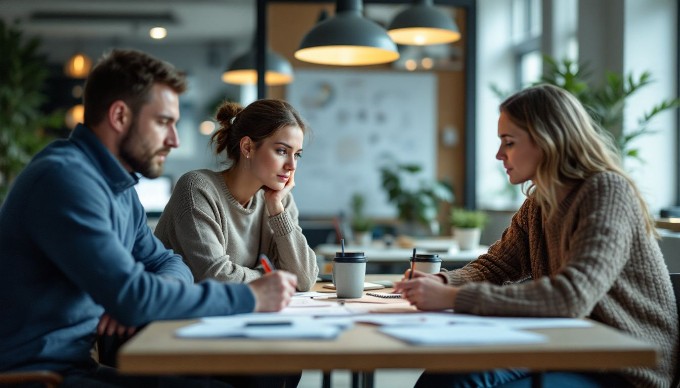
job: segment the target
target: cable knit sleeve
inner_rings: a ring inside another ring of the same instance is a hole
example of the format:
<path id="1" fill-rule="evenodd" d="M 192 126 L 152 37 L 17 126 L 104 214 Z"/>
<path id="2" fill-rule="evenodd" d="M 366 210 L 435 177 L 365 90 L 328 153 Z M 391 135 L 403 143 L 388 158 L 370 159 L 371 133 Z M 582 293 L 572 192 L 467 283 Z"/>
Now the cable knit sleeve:
<path id="1" fill-rule="evenodd" d="M 289 194 L 284 201 L 285 210 L 276 216 L 269 217 L 269 225 L 272 229 L 274 233 L 273 245 L 270 249 L 275 263 L 280 268 L 295 274 L 298 278 L 298 290 L 303 291 L 308 291 L 315 283 L 318 273 L 318 267 L 315 253 L 309 246 L 298 222 L 298 210 L 291 193 Z"/>
<path id="2" fill-rule="evenodd" d="M 452 285 L 460 285 L 471 282 L 487 281 L 498 285 L 508 282 L 514 282 L 525 279 L 531 275 L 529 263 L 529 253 L 530 245 L 527 231 L 530 220 L 531 209 L 536 205 L 529 198 L 513 217 L 510 225 L 504 232 L 501 238 L 489 248 L 487 253 L 480 255 L 477 259 L 460 269 L 443 273 L 447 278 L 447 282 Z"/>

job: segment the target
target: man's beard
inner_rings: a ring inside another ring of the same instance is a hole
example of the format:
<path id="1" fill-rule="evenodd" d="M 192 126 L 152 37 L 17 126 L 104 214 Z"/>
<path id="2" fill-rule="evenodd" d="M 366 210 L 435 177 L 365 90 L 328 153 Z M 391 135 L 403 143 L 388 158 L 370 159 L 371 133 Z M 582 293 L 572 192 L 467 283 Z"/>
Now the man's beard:
<path id="1" fill-rule="evenodd" d="M 152 161 L 158 153 L 169 153 L 169 148 L 162 148 L 154 151 L 148 143 L 140 136 L 137 120 L 134 120 L 131 125 L 127 133 L 121 142 L 120 154 L 120 158 L 126 163 L 135 171 L 148 178 L 155 178 L 161 175 L 163 171 L 163 163 L 156 164 Z"/>

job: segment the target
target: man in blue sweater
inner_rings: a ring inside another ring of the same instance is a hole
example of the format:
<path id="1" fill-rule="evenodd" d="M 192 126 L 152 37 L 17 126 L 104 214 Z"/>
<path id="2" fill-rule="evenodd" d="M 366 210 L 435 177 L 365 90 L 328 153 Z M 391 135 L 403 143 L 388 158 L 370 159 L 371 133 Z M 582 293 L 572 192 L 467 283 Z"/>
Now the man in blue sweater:
<path id="1" fill-rule="evenodd" d="M 138 181 L 136 172 L 150 178 L 160 176 L 168 152 L 179 145 L 176 123 L 179 119 L 179 96 L 186 88 L 185 78 L 172 66 L 138 51 L 114 50 L 102 58 L 88 78 L 84 92 L 85 122 L 75 129 L 69 139 L 55 141 L 38 154 L 17 178 L 0 211 L 0 371 L 52 369 L 64 375 L 64 386 L 95 386 L 103 381 L 122 386 L 156 384 L 147 378 L 122 376 L 95 363 L 90 355 L 98 324 L 101 331 L 116 331 L 145 324 L 153 320 L 189 318 L 260 311 L 277 311 L 287 305 L 296 288 L 296 277 L 286 272 L 276 271 L 248 284 L 227 284 L 209 280 L 194 285 L 191 273 L 179 256 L 164 248 L 146 225 L 145 213 L 133 187 Z M 173 379 L 158 378 L 157 383 L 166 385 Z M 193 381 L 180 381 L 178 386 L 187 386 Z"/>

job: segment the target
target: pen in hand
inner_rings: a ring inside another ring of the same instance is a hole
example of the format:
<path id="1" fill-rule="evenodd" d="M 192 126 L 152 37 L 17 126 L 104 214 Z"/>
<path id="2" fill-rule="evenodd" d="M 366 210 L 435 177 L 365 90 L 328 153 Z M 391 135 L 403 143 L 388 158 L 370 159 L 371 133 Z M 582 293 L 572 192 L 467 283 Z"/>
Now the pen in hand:
<path id="1" fill-rule="evenodd" d="M 264 269 L 265 273 L 269 273 L 274 272 L 275 268 L 271 262 L 265 254 L 260 254 L 259 259 L 261 264 Z"/>
<path id="2" fill-rule="evenodd" d="M 415 263 L 416 253 L 416 249 L 414 246 L 413 251 L 413 252 L 411 260 L 411 269 L 409 273 L 409 280 L 412 279 L 414 270 L 415 270 Z"/>

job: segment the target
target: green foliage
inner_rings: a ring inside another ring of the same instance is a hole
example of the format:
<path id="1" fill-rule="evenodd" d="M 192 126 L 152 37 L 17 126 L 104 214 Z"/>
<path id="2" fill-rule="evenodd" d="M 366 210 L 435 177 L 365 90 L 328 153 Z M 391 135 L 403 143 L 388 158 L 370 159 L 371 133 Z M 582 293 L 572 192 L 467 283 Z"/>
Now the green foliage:
<path id="1" fill-rule="evenodd" d="M 351 199 L 352 216 L 351 223 L 351 227 L 353 231 L 358 232 L 367 232 L 372 230 L 374 225 L 371 219 L 365 216 L 364 212 L 365 202 L 363 195 L 359 193 L 355 193 Z"/>
<path id="2" fill-rule="evenodd" d="M 450 219 L 451 225 L 455 227 L 462 228 L 483 228 L 486 224 L 488 220 L 488 216 L 485 212 L 481 211 L 468 210 L 460 208 L 455 208 L 451 210 Z"/>
<path id="3" fill-rule="evenodd" d="M 410 190 L 406 184 L 409 178 L 413 179 L 421 170 L 420 166 L 412 164 L 394 164 L 380 168 L 383 189 L 387 193 L 389 202 L 393 203 L 397 208 L 399 219 L 406 222 L 417 222 L 427 227 L 436 219 L 441 202 L 453 203 L 454 197 L 452 186 L 448 182 L 422 180 Z"/>
<path id="4" fill-rule="evenodd" d="M 558 86 L 570 92 L 578 98 L 588 110 L 592 118 L 604 129 L 611 133 L 618 147 L 622 157 L 629 157 L 642 161 L 639 155 L 639 149 L 634 146 L 634 141 L 642 136 L 657 132 L 649 128 L 650 121 L 660 113 L 680 107 L 680 99 L 671 99 L 662 101 L 652 106 L 650 110 L 638 119 L 635 127 L 625 131 L 623 129 L 625 103 L 628 98 L 652 82 L 652 75 L 648 72 L 643 72 L 638 78 L 631 74 L 627 76 L 610 72 L 606 73 L 605 82 L 597 87 L 586 81 L 589 75 L 587 66 L 577 64 L 570 60 L 566 59 L 559 62 L 548 56 L 544 56 L 544 74 L 539 83 L 547 83 Z"/>
<path id="5" fill-rule="evenodd" d="M 43 129 L 63 124 L 63 114 L 59 113 L 45 115 L 39 110 L 46 98 L 41 90 L 48 75 L 47 63 L 44 57 L 38 54 L 40 42 L 37 38 L 23 39 L 22 33 L 16 25 L 8 25 L 0 19 L 0 202 L 3 200 L 13 179 L 30 160 L 35 153 L 45 146 L 50 139 Z"/>

